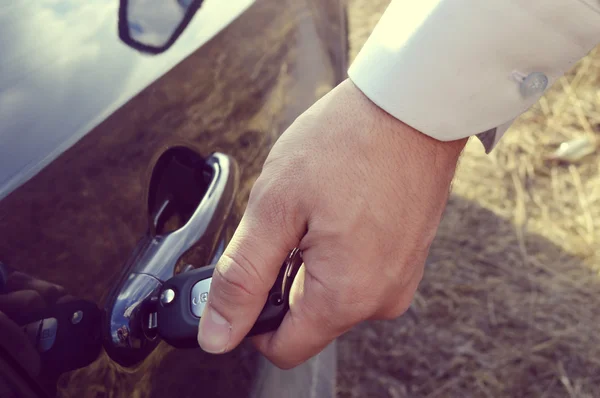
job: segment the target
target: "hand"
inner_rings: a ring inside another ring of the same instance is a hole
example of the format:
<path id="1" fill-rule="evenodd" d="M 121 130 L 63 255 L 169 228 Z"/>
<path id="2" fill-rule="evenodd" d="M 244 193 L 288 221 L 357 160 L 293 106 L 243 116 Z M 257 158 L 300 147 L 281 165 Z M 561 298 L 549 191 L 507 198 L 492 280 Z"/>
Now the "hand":
<path id="1" fill-rule="evenodd" d="M 39 354 L 19 325 L 4 312 L 0 308 L 0 346 L 6 350 L 31 376 L 38 376 L 40 371 L 41 362 Z M 24 300 L 30 303 L 36 304 L 36 299 L 34 295 L 31 291 L 26 291 L 18 296 L 14 293 L 7 294 L 3 298 L 3 302 L 17 307 Z"/>
<path id="2" fill-rule="evenodd" d="M 207 306 L 200 322 L 198 340 L 203 350 L 214 353 L 226 352 L 237 346 L 255 322 L 288 252 L 295 247 L 302 249 L 304 262 L 291 290 L 289 311 L 277 331 L 253 338 L 257 348 L 276 365 L 282 368 L 291 368 L 317 354 L 336 338 L 363 320 L 396 318 L 405 312 L 423 275 L 424 263 L 444 210 L 457 161 L 466 141 L 440 142 L 418 132 L 381 110 L 359 91 L 350 80 L 346 80 L 299 117 L 274 145 L 252 190 L 247 209 L 235 234 L 216 267 Z"/>
<path id="3" fill-rule="evenodd" d="M 6 284 L 3 291 L 0 295 L 0 311 L 4 312 L 7 316 L 18 322 L 23 318 L 28 318 L 29 314 L 63 301 L 72 296 L 67 296 L 65 289 L 61 286 L 42 280 L 33 277 L 27 274 L 16 271 L 9 274 Z"/>
<path id="4" fill-rule="evenodd" d="M 30 314 L 40 311 L 51 305 L 72 300 L 72 296 L 67 295 L 63 287 L 35 278 L 23 273 L 15 271 L 9 274 L 6 284 L 0 296 L 0 345 L 10 353 L 31 376 L 37 377 L 41 369 L 41 361 L 38 352 L 22 329 L 22 319 L 27 319 Z"/>

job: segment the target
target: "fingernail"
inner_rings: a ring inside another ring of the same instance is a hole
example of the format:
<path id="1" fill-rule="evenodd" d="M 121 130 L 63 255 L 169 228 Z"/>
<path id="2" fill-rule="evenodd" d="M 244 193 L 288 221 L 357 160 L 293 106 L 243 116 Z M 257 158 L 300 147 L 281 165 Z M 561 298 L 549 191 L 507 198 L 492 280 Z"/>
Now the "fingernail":
<path id="1" fill-rule="evenodd" d="M 198 334 L 198 342 L 203 350 L 209 353 L 217 354 L 225 352 L 229 342 L 231 330 L 231 326 L 227 320 L 209 305 L 204 312 L 200 322 Z"/>

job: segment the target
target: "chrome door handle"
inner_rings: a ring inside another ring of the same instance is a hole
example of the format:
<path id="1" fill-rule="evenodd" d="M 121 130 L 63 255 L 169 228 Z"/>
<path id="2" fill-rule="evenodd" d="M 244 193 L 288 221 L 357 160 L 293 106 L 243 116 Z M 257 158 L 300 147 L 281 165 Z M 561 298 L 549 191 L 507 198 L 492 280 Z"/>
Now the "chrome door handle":
<path id="1" fill-rule="evenodd" d="M 106 300 L 104 328 L 104 347 L 112 359 L 124 366 L 130 366 L 143 360 L 159 342 L 156 336 L 148 333 L 143 322 L 148 306 L 156 299 L 162 283 L 174 276 L 183 256 L 193 248 L 199 248 L 199 253 L 193 265 L 197 267 L 210 264 L 224 247 L 223 229 L 230 215 L 239 182 L 239 173 L 237 165 L 231 157 L 221 153 L 214 153 L 206 159 L 188 148 L 176 147 L 170 149 L 161 155 L 154 166 L 148 190 L 148 211 L 149 227 L 147 233 L 139 242 L 125 266 L 121 277 Z"/>

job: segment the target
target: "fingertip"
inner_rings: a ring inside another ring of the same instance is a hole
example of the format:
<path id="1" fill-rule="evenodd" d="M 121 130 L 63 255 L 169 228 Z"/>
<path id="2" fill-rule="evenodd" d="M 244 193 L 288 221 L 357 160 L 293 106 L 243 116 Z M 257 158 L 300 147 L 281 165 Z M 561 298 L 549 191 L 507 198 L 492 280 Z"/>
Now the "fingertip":
<path id="1" fill-rule="evenodd" d="M 232 328 L 230 322 L 228 321 L 211 306 L 209 304 L 205 309 L 200 320 L 197 339 L 200 346 L 205 352 L 216 354 L 221 354 L 226 352 L 230 349 L 231 341 L 231 332 Z"/>
<path id="2" fill-rule="evenodd" d="M 270 345 L 272 339 L 276 332 L 268 332 L 263 334 L 253 336 L 249 338 L 249 339 L 258 351 L 265 355 L 269 351 L 268 348 Z"/>
<path id="3" fill-rule="evenodd" d="M 287 358 L 285 354 L 282 356 L 280 350 L 273 347 L 274 338 L 277 332 L 271 332 L 260 335 L 251 337 L 251 341 L 260 353 L 275 366 L 283 370 L 288 370 L 300 365 L 303 361 L 298 361 L 293 359 Z"/>
<path id="4" fill-rule="evenodd" d="M 329 342 L 322 339 L 317 330 L 312 328 L 311 324 L 302 322 L 289 311 L 284 318 L 279 328 L 275 331 L 252 337 L 252 342 L 260 353 L 272 363 L 279 368 L 283 370 L 288 370 L 297 367 L 319 353 Z"/>

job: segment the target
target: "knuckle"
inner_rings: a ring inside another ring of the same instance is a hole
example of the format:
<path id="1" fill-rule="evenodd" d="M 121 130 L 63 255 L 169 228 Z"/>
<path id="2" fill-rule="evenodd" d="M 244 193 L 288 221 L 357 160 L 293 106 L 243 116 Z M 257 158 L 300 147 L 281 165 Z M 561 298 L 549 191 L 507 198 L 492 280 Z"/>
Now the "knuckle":
<path id="1" fill-rule="evenodd" d="M 303 202 L 302 196 L 295 186 L 289 182 L 289 172 L 286 176 L 281 176 L 282 173 L 276 175 L 271 178 L 267 175 L 263 174 L 257 181 L 250 195 L 248 206 L 253 218 L 260 221 L 260 225 L 264 227 L 266 232 L 271 235 L 278 234 L 287 243 L 299 240 L 294 232 L 294 227 L 300 224 L 299 203 Z"/>
<path id="2" fill-rule="evenodd" d="M 381 319 L 388 320 L 392 320 L 396 319 L 400 317 L 407 311 L 410 306 L 410 302 L 406 303 L 399 301 L 390 306 L 386 311 L 383 311 L 381 315 Z"/>
<path id="3" fill-rule="evenodd" d="M 283 339 L 272 339 L 265 347 L 261 347 L 259 350 L 263 356 L 269 360 L 274 365 L 283 370 L 289 370 L 303 363 L 306 359 L 300 358 L 293 354 L 290 354 L 289 349 L 290 349 L 289 345 L 284 343 Z"/>
<path id="4" fill-rule="evenodd" d="M 298 366 L 303 362 L 301 361 L 289 361 L 282 359 L 281 359 L 276 362 L 276 366 L 283 370 L 290 370 Z"/>
<path id="5" fill-rule="evenodd" d="M 12 287 L 14 286 L 12 285 L 21 286 L 33 280 L 33 278 L 27 274 L 24 273 L 19 271 L 15 271 L 9 275 L 7 285 L 9 285 Z"/>
<path id="6" fill-rule="evenodd" d="M 51 284 L 46 285 L 48 286 L 44 286 L 40 288 L 40 292 L 43 297 L 47 298 L 50 302 L 54 302 L 66 294 L 66 290 L 62 287 L 57 285 Z"/>
<path id="7" fill-rule="evenodd" d="M 258 268 L 259 263 L 264 263 L 264 260 L 256 254 L 250 256 L 244 253 L 251 251 L 258 252 L 250 245 L 243 246 L 250 249 L 248 250 L 243 249 L 241 245 L 232 246 L 234 250 L 228 251 L 226 250 L 222 257 L 220 262 L 225 269 L 232 274 L 233 282 L 246 283 L 249 289 L 251 288 L 258 287 L 264 286 L 265 282 Z M 242 279 L 239 282 L 236 278 Z"/>
<path id="8" fill-rule="evenodd" d="M 283 370 L 289 370 L 299 365 L 301 361 L 286 358 L 284 354 L 283 354 L 278 350 L 273 348 L 267 351 L 261 351 L 262 354 L 273 364 L 277 367 Z"/>
<path id="9" fill-rule="evenodd" d="M 272 363 L 280 369 L 285 370 L 290 370 L 294 368 L 300 364 L 300 363 L 293 362 L 282 359 L 273 359 L 275 360 L 270 360 Z"/>
<path id="10" fill-rule="evenodd" d="M 28 309 L 41 308 L 45 306 L 45 302 L 41 294 L 34 290 L 26 290 L 24 294 L 23 302 L 23 306 Z"/>
<path id="11" fill-rule="evenodd" d="M 407 283 L 399 286 L 397 284 L 393 290 L 388 290 L 391 292 L 387 295 L 388 299 L 383 301 L 388 304 L 378 313 L 381 319 L 391 320 L 396 319 L 403 315 L 410 307 L 422 276 L 422 270 L 418 269 L 414 271 L 412 276 Z"/>
<path id="12" fill-rule="evenodd" d="M 257 274 L 252 265 L 242 256 L 238 254 L 234 255 L 230 255 L 224 254 L 215 268 L 213 279 L 213 283 L 216 283 L 218 287 L 219 299 L 225 301 L 235 303 L 246 300 L 250 297 L 254 297 L 258 295 L 258 287 Z"/>
<path id="13" fill-rule="evenodd" d="M 262 184 L 257 187 L 258 189 L 252 191 L 249 203 L 256 212 L 258 217 L 269 225 L 280 227 L 284 225 L 288 213 L 290 191 L 288 190 L 286 182 L 279 182 L 275 183 L 271 182 Z"/>
<path id="14" fill-rule="evenodd" d="M 318 324 L 325 330 L 330 331 L 332 336 L 340 333 L 344 331 L 350 326 L 365 318 L 365 312 L 359 302 L 358 305 L 351 299 L 352 295 L 351 291 L 348 287 L 336 285 L 335 287 L 331 287 L 321 281 L 312 275 L 309 275 L 310 281 L 303 308 L 305 313 L 302 315 L 310 320 L 313 324 Z"/>

